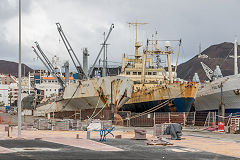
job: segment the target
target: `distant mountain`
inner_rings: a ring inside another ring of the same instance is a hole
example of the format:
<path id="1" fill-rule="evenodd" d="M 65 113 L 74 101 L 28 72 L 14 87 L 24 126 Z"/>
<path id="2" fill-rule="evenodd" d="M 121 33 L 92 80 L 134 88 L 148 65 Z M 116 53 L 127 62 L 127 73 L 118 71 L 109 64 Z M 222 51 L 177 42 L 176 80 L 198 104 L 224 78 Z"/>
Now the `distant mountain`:
<path id="1" fill-rule="evenodd" d="M 208 56 L 208 58 L 198 58 L 198 54 L 191 59 L 186 62 L 179 65 L 177 69 L 178 77 L 187 80 L 192 80 L 194 73 L 198 73 L 200 80 L 207 80 L 207 77 L 200 63 L 200 61 L 204 63 L 214 71 L 216 67 L 216 65 L 219 65 L 222 72 L 223 76 L 231 75 L 234 74 L 234 59 L 228 56 L 234 54 L 234 44 L 232 43 L 225 42 L 220 44 L 210 46 L 201 53 L 202 55 L 204 54 Z M 238 55 L 240 55 L 240 46 L 238 46 Z M 240 68 L 240 59 L 238 59 L 238 68 Z"/>
<path id="2" fill-rule="evenodd" d="M 0 73 L 5 74 L 9 74 L 13 75 L 17 77 L 18 75 L 18 63 L 9 61 L 1 60 L 0 61 Z M 25 77 L 28 73 L 29 72 L 34 71 L 31 68 L 24 64 L 23 63 L 21 68 L 22 70 L 22 77 L 24 74 L 24 70 L 25 72 Z"/>

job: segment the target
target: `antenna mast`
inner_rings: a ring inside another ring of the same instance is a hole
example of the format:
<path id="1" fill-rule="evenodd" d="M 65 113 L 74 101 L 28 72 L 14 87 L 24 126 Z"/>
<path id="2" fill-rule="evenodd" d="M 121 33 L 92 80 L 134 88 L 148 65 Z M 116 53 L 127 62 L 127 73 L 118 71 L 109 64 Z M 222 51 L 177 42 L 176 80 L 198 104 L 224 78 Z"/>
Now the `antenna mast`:
<path id="1" fill-rule="evenodd" d="M 135 48 L 135 58 L 137 59 L 141 57 L 139 54 L 138 49 L 139 48 L 143 45 L 139 43 L 141 42 L 138 42 L 137 37 L 137 29 L 138 25 L 140 25 L 149 24 L 147 23 L 133 22 L 134 23 L 129 22 L 128 24 L 130 25 L 128 26 L 133 25 L 136 27 L 136 33 Z"/>

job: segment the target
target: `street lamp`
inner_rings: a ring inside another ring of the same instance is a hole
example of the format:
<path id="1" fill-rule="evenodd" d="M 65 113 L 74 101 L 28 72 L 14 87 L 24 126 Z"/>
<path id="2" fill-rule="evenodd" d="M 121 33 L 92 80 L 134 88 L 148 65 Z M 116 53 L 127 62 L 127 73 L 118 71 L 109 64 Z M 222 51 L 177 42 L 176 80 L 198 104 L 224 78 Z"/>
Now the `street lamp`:
<path id="1" fill-rule="evenodd" d="M 19 0 L 19 56 L 18 71 L 18 104 L 17 102 L 18 108 L 18 137 L 20 140 L 21 136 L 21 89 L 22 91 L 21 86 L 21 0 Z"/>

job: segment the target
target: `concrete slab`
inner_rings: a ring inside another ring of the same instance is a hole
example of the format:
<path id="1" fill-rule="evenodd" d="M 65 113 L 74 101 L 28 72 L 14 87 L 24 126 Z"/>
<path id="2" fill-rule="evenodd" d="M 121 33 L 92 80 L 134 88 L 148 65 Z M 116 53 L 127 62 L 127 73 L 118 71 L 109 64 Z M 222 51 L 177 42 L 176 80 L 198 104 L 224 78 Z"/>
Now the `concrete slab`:
<path id="1" fill-rule="evenodd" d="M 183 140 L 172 140 L 172 143 L 174 143 L 174 145 L 191 148 L 196 149 L 203 151 L 210 152 L 218 154 L 230 156 L 240 158 L 240 143 L 235 142 L 225 141 L 217 139 L 208 138 L 202 137 L 188 136 L 184 136 L 185 139 Z"/>
<path id="2" fill-rule="evenodd" d="M 98 142 L 90 140 L 84 139 L 65 138 L 57 137 L 59 138 L 50 137 L 52 138 L 43 138 L 44 141 L 46 141 L 61 144 L 68 145 L 70 146 L 82 148 L 97 151 L 123 151 L 123 150 L 116 147 L 115 147 Z"/>

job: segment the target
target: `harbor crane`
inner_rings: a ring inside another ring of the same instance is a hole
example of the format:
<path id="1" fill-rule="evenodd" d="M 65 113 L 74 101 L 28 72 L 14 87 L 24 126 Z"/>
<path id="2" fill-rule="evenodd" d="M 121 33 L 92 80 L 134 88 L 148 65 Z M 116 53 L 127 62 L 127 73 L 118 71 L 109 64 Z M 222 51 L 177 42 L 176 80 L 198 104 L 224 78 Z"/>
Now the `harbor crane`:
<path id="1" fill-rule="evenodd" d="M 97 57 L 94 62 L 88 74 L 88 78 L 89 77 L 91 76 L 95 66 L 101 54 L 101 53 L 105 47 L 106 45 L 106 43 L 110 35 L 110 34 L 114 27 L 114 23 L 113 25 L 112 23 L 109 29 L 109 31 L 105 39 L 104 40 L 104 41 L 100 50 Z"/>
<path id="2" fill-rule="evenodd" d="M 34 52 L 44 65 L 47 69 L 53 76 L 57 81 L 60 84 L 61 88 L 64 88 L 65 84 L 61 77 L 57 74 L 52 64 L 42 50 L 39 44 L 37 43 L 39 42 L 35 42 L 36 47 L 38 50 L 38 51 L 35 49 L 36 48 L 32 46 Z M 38 53 L 39 50 L 40 54 Z M 41 53 L 42 57 L 40 55 Z"/>
<path id="3" fill-rule="evenodd" d="M 208 80 L 212 80 L 213 72 L 207 65 L 202 62 L 200 62 L 206 74 L 206 76 L 210 79 Z"/>
<path id="4" fill-rule="evenodd" d="M 62 27 L 61 27 L 60 23 L 56 23 L 57 29 L 64 44 L 67 50 L 74 65 L 77 71 L 80 76 L 80 79 L 87 79 L 87 73 L 85 73 L 82 67 L 80 62 L 71 46 L 66 36 L 63 31 Z"/>

